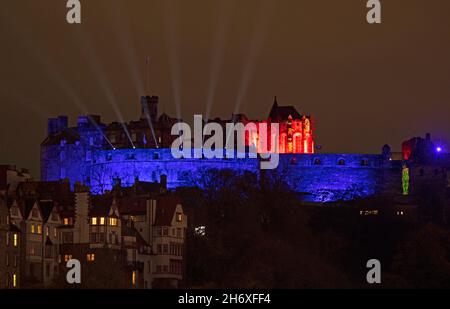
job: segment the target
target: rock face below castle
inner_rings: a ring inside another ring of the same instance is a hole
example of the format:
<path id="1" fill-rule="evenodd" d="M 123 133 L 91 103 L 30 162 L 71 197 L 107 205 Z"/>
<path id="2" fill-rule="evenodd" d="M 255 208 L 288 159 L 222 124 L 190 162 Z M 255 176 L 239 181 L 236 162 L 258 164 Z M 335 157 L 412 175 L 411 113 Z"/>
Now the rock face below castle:
<path id="1" fill-rule="evenodd" d="M 180 121 L 165 114 L 157 117 L 158 97 L 141 97 L 142 113 L 140 119 L 126 124 L 119 123 L 103 124 L 98 116 L 80 116 L 76 127 L 69 127 L 67 117 L 61 116 L 55 119 L 49 119 L 48 136 L 41 145 L 41 178 L 45 181 L 54 181 L 68 179 L 72 186 L 77 182 L 90 186 L 93 193 L 100 194 L 113 188 L 115 182 L 120 181 L 122 186 L 132 186 L 136 181 L 157 182 L 163 175 L 167 176 L 167 187 L 172 188 L 187 186 L 203 186 L 205 173 L 209 170 L 232 170 L 241 174 L 247 172 L 253 173 L 259 180 L 275 172 L 293 190 L 299 193 L 306 201 L 320 202 L 356 199 L 381 194 L 402 194 L 402 172 L 403 164 L 401 160 L 393 160 L 388 149 L 384 149 L 382 154 L 369 155 L 363 154 L 314 154 L 313 130 L 311 117 L 301 115 L 291 106 L 278 106 L 276 99 L 266 121 L 251 121 L 243 114 L 233 115 L 229 122 L 256 123 L 265 123 L 276 122 L 280 124 L 280 161 L 277 169 L 267 172 L 260 169 L 260 160 L 256 158 L 196 159 L 174 159 L 170 150 L 170 146 L 176 137 L 170 134 L 172 126 Z M 214 118 L 214 122 L 226 122 Z"/>

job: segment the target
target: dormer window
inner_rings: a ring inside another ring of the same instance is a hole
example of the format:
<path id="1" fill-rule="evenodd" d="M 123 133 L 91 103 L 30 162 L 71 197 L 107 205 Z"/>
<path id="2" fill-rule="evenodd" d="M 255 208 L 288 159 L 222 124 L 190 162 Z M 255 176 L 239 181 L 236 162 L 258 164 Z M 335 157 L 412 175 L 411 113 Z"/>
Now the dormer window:
<path id="1" fill-rule="evenodd" d="M 338 165 L 343 166 L 345 165 L 345 160 L 343 159 L 339 159 L 338 161 Z"/>
<path id="2" fill-rule="evenodd" d="M 182 222 L 183 217 L 182 219 L 182 213 L 177 213 L 176 216 L 176 221 L 178 222 Z"/>
<path id="3" fill-rule="evenodd" d="M 100 225 L 105 225 L 105 217 L 100 217 L 100 221 L 99 219 Z"/>
<path id="4" fill-rule="evenodd" d="M 91 225 L 97 225 L 97 218 L 96 217 L 92 217 L 91 220 Z"/>
<path id="5" fill-rule="evenodd" d="M 33 209 L 31 215 L 33 218 L 37 218 L 38 217 L 38 213 L 37 209 Z"/>

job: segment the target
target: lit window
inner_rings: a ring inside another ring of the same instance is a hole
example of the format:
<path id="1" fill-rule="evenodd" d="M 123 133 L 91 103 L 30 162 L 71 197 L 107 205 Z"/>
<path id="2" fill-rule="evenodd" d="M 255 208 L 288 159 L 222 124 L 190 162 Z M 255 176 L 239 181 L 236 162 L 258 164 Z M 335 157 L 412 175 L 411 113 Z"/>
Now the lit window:
<path id="1" fill-rule="evenodd" d="M 17 275 L 15 274 L 13 274 L 13 281 L 12 279 L 13 283 L 13 286 L 14 288 L 17 287 Z"/>
<path id="2" fill-rule="evenodd" d="M 18 246 L 18 234 L 14 233 L 16 234 L 13 234 L 13 246 L 16 247 Z"/>
<path id="3" fill-rule="evenodd" d="M 136 271 L 133 271 L 132 274 L 132 285 L 135 286 L 136 284 Z"/>
<path id="4" fill-rule="evenodd" d="M 55 238 L 57 237 L 57 230 L 58 229 L 54 228 L 53 232 L 55 233 L 53 233 Z"/>
<path id="5" fill-rule="evenodd" d="M 72 259 L 72 255 L 64 255 L 64 261 L 67 262 Z"/>
<path id="6" fill-rule="evenodd" d="M 69 218 L 64 218 L 63 221 L 64 226 L 65 225 L 69 225 Z"/>
<path id="7" fill-rule="evenodd" d="M 91 224 L 93 225 L 97 225 L 97 219 L 98 218 L 94 217 L 92 218 L 91 219 Z"/>
<path id="8" fill-rule="evenodd" d="M 95 254 L 87 254 L 87 260 L 88 262 L 92 262 L 95 261 Z"/>
<path id="9" fill-rule="evenodd" d="M 42 226 L 41 225 L 37 225 L 37 232 L 38 234 L 42 234 Z"/>
<path id="10" fill-rule="evenodd" d="M 45 232 L 46 236 L 49 236 L 50 232 L 50 229 L 47 225 L 46 230 L 46 234 Z"/>
<path id="11" fill-rule="evenodd" d="M 105 225 L 105 219 L 106 218 L 102 217 L 100 219 L 100 225 Z"/>
<path id="12" fill-rule="evenodd" d="M 118 225 L 118 221 L 117 218 L 109 218 L 109 225 L 112 226 L 116 226 Z"/>
<path id="13" fill-rule="evenodd" d="M 35 228 L 34 224 L 31 224 L 31 233 L 34 234 L 35 232 Z"/>
<path id="14" fill-rule="evenodd" d="M 177 222 L 182 222 L 182 213 L 177 213 Z"/>

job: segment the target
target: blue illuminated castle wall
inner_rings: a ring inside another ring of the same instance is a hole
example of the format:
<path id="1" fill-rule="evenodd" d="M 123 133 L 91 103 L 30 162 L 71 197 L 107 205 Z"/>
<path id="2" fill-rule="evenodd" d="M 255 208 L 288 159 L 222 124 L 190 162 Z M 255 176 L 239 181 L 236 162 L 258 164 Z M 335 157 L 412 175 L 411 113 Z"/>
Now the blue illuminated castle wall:
<path id="1" fill-rule="evenodd" d="M 305 200 L 319 202 L 349 200 L 382 194 L 401 194 L 401 162 L 391 159 L 385 154 L 280 154 L 280 161 L 276 170 L 266 172 L 261 170 L 259 159 L 246 158 L 242 159 L 174 159 L 169 148 L 148 148 L 134 147 L 112 149 L 105 141 L 107 126 L 95 119 L 95 126 L 89 117 L 81 116 L 76 127 L 69 127 L 67 117 L 61 117 L 49 120 L 49 135 L 41 146 L 41 178 L 45 181 L 54 181 L 68 179 L 72 185 L 79 182 L 90 186 L 94 194 L 99 194 L 111 189 L 116 181 L 120 180 L 122 186 L 132 186 L 136 180 L 152 182 L 159 181 L 162 175 L 166 175 L 168 188 L 196 185 L 195 177 L 201 177 L 208 169 L 229 169 L 239 173 L 252 172 L 260 179 L 270 173 L 277 173 L 290 188 L 302 195 Z"/>

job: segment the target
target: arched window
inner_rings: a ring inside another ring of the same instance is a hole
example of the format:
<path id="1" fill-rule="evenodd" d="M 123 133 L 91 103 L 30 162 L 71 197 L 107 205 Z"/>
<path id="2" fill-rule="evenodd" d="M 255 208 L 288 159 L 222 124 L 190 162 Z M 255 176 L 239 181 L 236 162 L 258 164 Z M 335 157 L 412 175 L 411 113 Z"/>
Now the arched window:
<path id="1" fill-rule="evenodd" d="M 322 165 L 322 160 L 319 158 L 315 158 L 313 164 L 316 165 Z"/>
<path id="2" fill-rule="evenodd" d="M 301 140 L 302 142 L 302 137 L 301 133 L 295 133 L 293 137 L 293 143 L 294 153 L 301 153 L 301 149 L 302 145 Z"/>
<path id="3" fill-rule="evenodd" d="M 338 165 L 343 166 L 345 165 L 345 160 L 343 159 L 339 159 L 338 161 Z"/>
<path id="4" fill-rule="evenodd" d="M 282 133 L 280 136 L 279 147 L 279 153 L 286 153 L 286 149 L 287 137 L 286 133 Z"/>
<path id="5" fill-rule="evenodd" d="M 361 166 L 369 166 L 369 160 L 367 159 L 362 159 L 361 162 Z"/>

